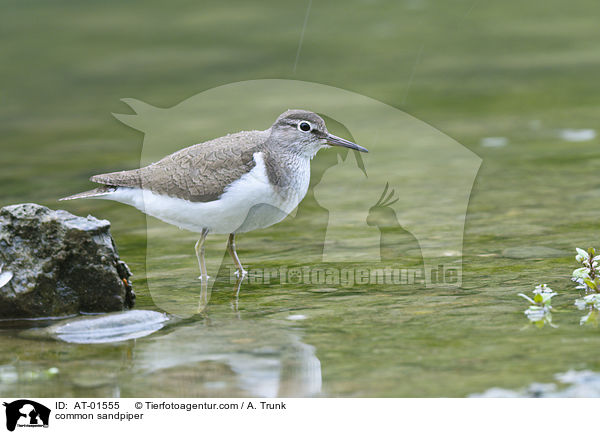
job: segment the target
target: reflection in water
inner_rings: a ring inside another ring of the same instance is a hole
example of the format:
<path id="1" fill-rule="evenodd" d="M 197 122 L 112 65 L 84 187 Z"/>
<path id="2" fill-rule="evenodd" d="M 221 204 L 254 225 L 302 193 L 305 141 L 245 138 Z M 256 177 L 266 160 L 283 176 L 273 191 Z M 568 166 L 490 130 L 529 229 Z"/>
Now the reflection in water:
<path id="1" fill-rule="evenodd" d="M 302 342 L 299 336 L 288 330 L 282 329 L 280 324 L 273 324 L 269 329 L 263 321 L 241 320 L 218 323 L 207 320 L 208 324 L 199 322 L 177 328 L 163 336 L 144 342 L 136 348 L 134 369 L 141 377 L 168 376 L 183 380 L 169 386 L 179 390 L 172 391 L 188 396 L 204 396 L 198 390 L 227 389 L 236 394 L 265 397 L 288 396 L 312 396 L 321 392 L 321 368 L 319 359 L 315 356 L 315 348 Z M 211 378 L 207 379 L 205 369 L 212 372 Z"/>
<path id="2" fill-rule="evenodd" d="M 240 275 L 234 287 L 232 300 L 233 318 L 229 312 L 225 321 L 219 316 L 213 316 L 207 311 L 212 288 L 204 284 L 201 287 L 199 313 L 205 313 L 204 321 L 182 326 L 139 347 L 136 352 L 135 368 L 144 377 L 171 375 L 178 377 L 183 381 L 174 380 L 172 385 L 181 389 L 176 392 L 206 397 L 211 392 L 204 392 L 197 395 L 194 385 L 200 386 L 200 390 L 204 389 L 239 390 L 244 395 L 265 397 L 288 396 L 312 396 L 320 393 L 322 384 L 320 363 L 313 346 L 303 343 L 298 335 L 277 323 L 242 319 L 238 311 L 238 298 L 242 279 Z M 206 378 L 206 368 L 212 372 L 211 378 Z"/>
<path id="3" fill-rule="evenodd" d="M 72 343 L 85 344 L 95 344 L 121 342 L 146 336 L 151 334 L 161 329 L 169 319 L 166 314 L 149 310 L 130 310 L 128 311 L 97 315 L 86 315 L 64 320 L 45 328 L 39 329 L 25 330 L 21 335 L 25 337 L 40 338 L 52 338 Z"/>
<path id="4" fill-rule="evenodd" d="M 8 353 L 0 361 L 0 396 L 143 396 L 147 395 L 197 397 L 242 396 L 270 397 L 285 396 L 314 396 L 321 392 L 321 366 L 314 347 L 302 342 L 300 331 L 284 321 L 267 318 L 246 319 L 226 305 L 217 305 L 184 322 L 171 322 L 163 329 L 147 337 L 108 344 L 78 345 L 57 341 L 39 341 L 45 333 L 24 333 L 17 330 L 0 330 L 0 344 Z M 47 358 L 40 357 L 40 347 L 47 354 Z M 57 328 L 52 326 L 46 329 L 46 335 Z M 209 300 L 209 294 L 203 293 L 200 297 Z"/>

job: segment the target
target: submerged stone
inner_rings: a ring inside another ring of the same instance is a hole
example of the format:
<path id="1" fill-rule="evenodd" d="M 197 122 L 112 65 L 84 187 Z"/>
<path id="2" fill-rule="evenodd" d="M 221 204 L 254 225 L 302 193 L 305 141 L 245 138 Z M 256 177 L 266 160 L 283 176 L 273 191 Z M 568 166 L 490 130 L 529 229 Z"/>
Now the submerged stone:
<path id="1" fill-rule="evenodd" d="M 135 296 L 129 280 L 131 274 L 126 264 L 120 259 L 109 230 L 110 222 L 92 217 L 79 217 L 62 210 L 55 211 L 37 204 L 18 204 L 0 209 L 0 265 L 3 265 L 0 290 L 0 318 L 29 318 L 63 316 L 86 312 L 103 312 L 120 311 L 133 306 Z"/>

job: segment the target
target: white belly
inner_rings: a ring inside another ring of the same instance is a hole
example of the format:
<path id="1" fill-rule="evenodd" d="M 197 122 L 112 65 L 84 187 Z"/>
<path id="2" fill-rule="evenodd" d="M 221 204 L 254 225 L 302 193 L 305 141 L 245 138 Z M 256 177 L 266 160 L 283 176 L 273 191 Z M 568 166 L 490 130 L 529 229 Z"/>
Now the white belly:
<path id="1" fill-rule="evenodd" d="M 299 203 L 304 197 L 308 188 L 310 177 L 310 161 L 306 163 L 307 167 L 299 171 L 298 181 L 295 185 L 279 193 L 269 182 L 261 152 L 253 155 L 257 166 L 230 185 L 219 199 L 211 202 L 192 202 L 155 193 L 137 188 L 122 188 L 98 198 L 113 200 L 133 206 L 145 213 L 168 223 L 193 232 L 201 232 L 205 227 L 211 233 L 223 234 L 247 232 L 256 229 L 268 227 L 283 220 Z"/>

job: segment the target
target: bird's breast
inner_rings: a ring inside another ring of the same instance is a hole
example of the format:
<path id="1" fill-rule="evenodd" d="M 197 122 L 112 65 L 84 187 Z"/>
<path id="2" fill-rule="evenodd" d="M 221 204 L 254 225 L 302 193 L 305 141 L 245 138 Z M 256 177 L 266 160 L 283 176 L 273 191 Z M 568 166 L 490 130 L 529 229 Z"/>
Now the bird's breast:
<path id="1" fill-rule="evenodd" d="M 266 166 L 268 178 L 274 190 L 281 198 L 281 200 L 290 206 L 289 212 L 295 208 L 305 196 L 308 190 L 310 182 L 310 158 L 293 158 L 281 159 L 275 162 L 276 167 L 273 167 L 274 163 Z"/>

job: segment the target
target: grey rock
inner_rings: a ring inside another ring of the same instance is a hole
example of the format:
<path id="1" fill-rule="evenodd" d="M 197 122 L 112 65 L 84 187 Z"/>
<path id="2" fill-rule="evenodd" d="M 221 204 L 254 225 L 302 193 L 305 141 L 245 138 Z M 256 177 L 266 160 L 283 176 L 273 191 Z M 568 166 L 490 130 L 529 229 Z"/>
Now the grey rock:
<path id="1" fill-rule="evenodd" d="M 10 273 L 11 278 L 0 287 L 0 318 L 28 318 L 66 316 L 83 312 L 104 312 L 119 311 L 133 306 L 135 296 L 129 280 L 131 274 L 127 266 L 119 257 L 109 230 L 110 222 L 89 216 L 85 218 L 76 216 L 62 210 L 55 211 L 37 204 L 20 204 L 0 208 L 0 262 L 3 266 L 2 274 Z"/>

